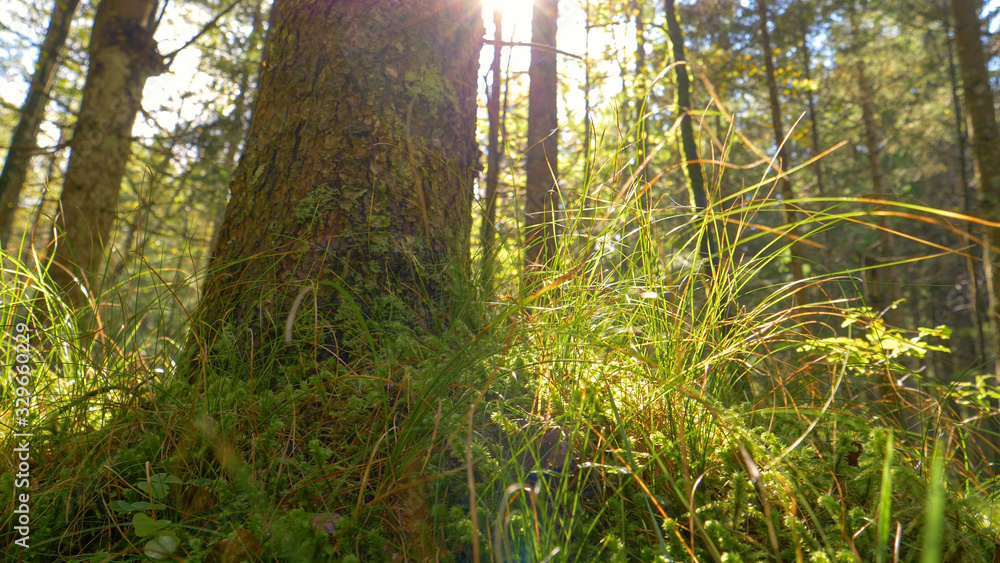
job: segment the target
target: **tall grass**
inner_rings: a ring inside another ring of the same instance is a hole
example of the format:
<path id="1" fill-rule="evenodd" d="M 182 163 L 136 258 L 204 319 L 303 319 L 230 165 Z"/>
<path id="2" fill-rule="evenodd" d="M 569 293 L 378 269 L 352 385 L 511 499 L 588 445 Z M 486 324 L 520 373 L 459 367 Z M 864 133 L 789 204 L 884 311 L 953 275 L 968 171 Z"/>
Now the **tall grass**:
<path id="1" fill-rule="evenodd" d="M 595 160 L 588 198 L 566 202 L 557 259 L 532 281 L 522 277 L 516 245 L 498 253 L 496 294 L 475 285 L 455 285 L 455 311 L 445 331 L 434 335 L 406 323 L 392 302 L 382 308 L 344 306 L 333 315 L 304 298 L 295 314 L 276 322 L 273 334 L 293 336 L 247 346 L 249 335 L 230 325 L 197 343 L 207 359 L 195 380 L 173 377 L 186 335 L 145 319 L 184 319 L 192 307 L 182 296 L 197 280 L 138 266 L 126 282 L 110 282 L 85 310 L 69 311 L 49 287 L 44 269 L 7 256 L 3 293 L 8 323 L 27 321 L 33 332 L 32 548 L 20 552 L 7 525 L 0 544 L 28 560 L 136 560 L 171 557 L 188 560 L 391 561 L 403 560 L 504 561 L 842 561 L 989 560 L 997 537 L 975 465 L 980 432 L 956 414 L 946 386 L 896 384 L 912 371 L 905 364 L 935 350 L 934 333 L 890 327 L 858 298 L 855 268 L 796 281 L 783 278 L 791 227 L 776 220 L 783 204 L 799 205 L 803 245 L 820 233 L 894 212 L 937 227 L 960 216 L 911 204 L 845 197 L 781 202 L 769 197 L 774 174 L 736 193 L 724 194 L 717 183 L 712 207 L 700 214 L 666 199 L 643 205 L 637 174 L 621 174 L 623 147 L 615 147 L 604 162 Z M 357 338 L 349 361 L 321 355 L 311 343 L 347 325 Z M 12 386 L 5 382 L 3 426 L 13 429 Z M 715 257 L 701 256 L 705 236 L 718 241 Z M 10 474 L 0 477 L 6 500 L 14 497 Z M 16 352 L 8 338 L 1 351 L 9 362 Z M 796 292 L 807 292 L 807 305 L 794 305 Z M 8 453 L 16 442 L 7 432 L 2 443 Z"/>

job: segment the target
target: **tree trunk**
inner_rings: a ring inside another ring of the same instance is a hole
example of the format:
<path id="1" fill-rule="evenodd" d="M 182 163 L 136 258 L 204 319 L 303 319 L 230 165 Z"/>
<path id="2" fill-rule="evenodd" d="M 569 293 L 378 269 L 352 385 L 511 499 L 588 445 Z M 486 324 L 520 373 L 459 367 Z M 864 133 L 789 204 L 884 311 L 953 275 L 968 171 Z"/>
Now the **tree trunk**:
<path id="1" fill-rule="evenodd" d="M 959 193 L 962 203 L 962 210 L 967 216 L 972 214 L 971 203 L 973 198 L 967 172 L 968 167 L 966 152 L 967 138 L 964 126 L 964 109 L 961 104 L 957 71 L 955 62 L 951 18 L 946 19 L 946 37 L 949 71 L 957 150 L 958 179 L 960 183 Z M 966 254 L 965 263 L 970 282 L 970 302 L 977 335 L 974 345 L 976 360 L 980 362 L 985 361 L 985 352 L 988 348 L 982 315 L 976 262 L 972 254 Z M 974 235 L 972 226 L 967 223 L 962 228 L 970 238 Z"/>
<path id="2" fill-rule="evenodd" d="M 877 112 L 874 100 L 875 93 L 868 76 L 863 57 L 857 52 L 854 63 L 857 80 L 857 94 L 862 113 L 862 121 L 873 194 L 879 198 L 887 196 L 881 160 L 881 149 L 879 145 L 879 127 L 877 121 Z M 890 325 L 897 321 L 889 308 L 896 299 L 896 290 L 891 268 L 883 265 L 890 261 L 894 254 L 891 237 L 887 230 L 888 226 L 885 218 L 879 218 L 877 226 L 880 250 L 877 257 L 873 257 L 871 264 L 875 268 L 866 272 L 867 301 L 876 314 L 881 314 Z M 855 49 L 864 44 L 858 21 L 858 16 L 852 4 L 850 11 L 852 30 L 852 42 Z"/>
<path id="3" fill-rule="evenodd" d="M 346 301 L 368 313 L 378 309 L 411 326 L 430 327 L 447 298 L 447 271 L 467 267 L 471 221 L 472 183 L 479 155 L 475 137 L 478 57 L 483 33 L 478 2 L 447 0 L 313 3 L 307 0 L 277 0 L 273 6 L 266 50 L 268 57 L 261 78 L 244 152 L 232 181 L 231 197 L 216 245 L 192 344 L 207 343 L 224 325 L 241 335 L 252 334 L 256 348 L 278 342 L 279 326 L 293 324 L 293 303 L 311 288 L 320 313 L 330 316 L 335 333 L 329 342 L 349 343 L 333 352 L 343 358 L 351 355 L 348 345 L 362 335 L 356 326 L 337 325 L 337 315 Z M 289 327 L 285 330 L 286 341 L 295 339 Z M 387 299 L 403 306 L 386 307 Z"/>
<path id="4" fill-rule="evenodd" d="M 863 60 L 859 59 L 855 62 L 858 84 L 858 91 L 862 109 L 862 117 L 865 133 L 865 143 L 868 154 L 869 167 L 873 191 L 876 196 L 881 197 L 885 195 L 884 174 L 881 164 L 881 151 L 878 138 L 878 126 L 876 122 L 876 111 L 874 101 L 874 93 L 866 72 Z"/>
<path id="5" fill-rule="evenodd" d="M 675 65 L 675 74 L 677 83 L 676 96 L 680 122 L 681 146 L 682 155 L 686 162 L 684 167 L 687 177 L 691 201 L 696 214 L 703 214 L 708 206 L 708 201 L 706 185 L 692 123 L 690 93 L 691 88 L 686 58 L 683 32 L 677 16 L 674 0 L 664 0 L 667 28 Z M 700 250 L 703 258 L 712 259 L 718 247 L 715 241 L 714 230 L 710 226 L 702 239 Z"/>
<path id="6" fill-rule="evenodd" d="M 229 180 L 234 172 L 241 141 L 245 139 L 248 123 L 246 116 L 251 102 L 250 93 L 250 87 L 251 77 L 259 78 L 261 67 L 259 63 L 252 71 L 244 66 L 244 70 L 240 73 L 239 90 L 233 102 L 233 109 L 228 130 L 229 138 L 224 157 L 223 168 L 227 174 L 225 184 L 227 188 Z M 251 25 L 251 31 L 247 40 L 247 50 L 245 54 L 247 58 L 254 52 L 257 41 L 265 39 L 265 34 L 262 7 L 262 0 L 258 0 L 253 11 Z M 216 244 L 228 202 L 224 193 L 217 205 L 214 214 L 214 225 L 210 241 L 213 248 Z M 260 61 L 266 60 L 266 53 L 262 53 Z"/>
<path id="7" fill-rule="evenodd" d="M 119 191 L 130 155 L 133 123 L 141 106 L 142 92 L 147 78 L 166 70 L 153 38 L 157 23 L 154 19 L 156 0 L 103 0 L 97 8 L 89 49 L 89 66 L 79 114 L 70 147 L 71 151 L 63 187 L 57 224 L 60 234 L 55 253 L 52 277 L 73 304 L 83 303 L 85 294 L 72 288 L 77 279 L 91 292 L 95 288 L 104 262 L 104 248 L 111 238 Z"/>
<path id="8" fill-rule="evenodd" d="M 549 264 L 556 252 L 556 237 L 555 212 L 559 202 L 558 181 L 558 118 L 557 109 L 558 89 L 557 60 L 555 51 L 558 13 L 557 0 L 535 0 L 532 21 L 532 43 L 549 48 L 532 48 L 529 75 L 528 148 L 526 157 L 525 248 L 526 271 L 535 271 Z"/>
<path id="9" fill-rule="evenodd" d="M 500 153 L 500 101 L 501 71 L 502 13 L 499 9 L 493 11 L 494 32 L 493 55 L 490 70 L 491 81 L 487 104 L 489 120 L 488 147 L 488 157 L 483 221 L 481 227 L 480 239 L 482 248 L 482 278 L 487 285 L 487 295 L 492 294 L 495 253 L 496 215 L 496 203 L 499 180 L 499 171 L 501 162 Z"/>
<path id="10" fill-rule="evenodd" d="M 633 100 L 635 112 L 635 176 L 636 204 L 635 209 L 637 221 L 633 236 L 628 238 L 628 250 L 622 256 L 624 264 L 628 264 L 631 269 L 646 275 L 651 275 L 647 268 L 653 264 L 646 259 L 653 255 L 652 240 L 650 229 L 652 222 L 653 199 L 651 187 L 648 182 L 649 174 L 647 159 L 648 151 L 649 131 L 647 127 L 649 86 L 647 74 L 646 39 L 646 30 L 644 18 L 645 0 L 632 0 L 633 21 L 636 35 L 635 63 L 633 87 Z"/>
<path id="11" fill-rule="evenodd" d="M 48 98 L 51 85 L 57 69 L 60 54 L 64 47 L 73 18 L 80 0 L 57 0 L 54 4 L 51 20 L 45 37 L 43 41 L 27 95 L 21 109 L 19 121 L 13 133 L 10 146 L 0 178 L 0 248 L 6 244 L 12 233 L 14 217 L 23 187 L 27 178 L 31 158 L 37 149 L 37 136 Z"/>
<path id="12" fill-rule="evenodd" d="M 646 41 L 645 34 L 645 24 L 643 18 L 643 10 L 645 2 L 641 0 L 632 0 L 633 21 L 636 35 L 635 63 L 633 89 L 635 109 L 635 143 L 636 165 L 638 172 L 636 176 L 637 187 L 641 192 L 639 200 L 640 208 L 646 214 L 651 207 L 651 198 L 646 185 L 648 175 L 645 164 L 647 154 L 648 136 L 645 119 L 647 113 L 648 93 L 647 68 L 645 48 Z"/>
<path id="13" fill-rule="evenodd" d="M 773 55 L 768 27 L 768 14 L 765 0 L 756 0 L 756 7 L 759 18 L 762 37 L 762 45 L 775 143 L 778 148 L 779 171 L 783 172 L 792 167 L 785 144 L 780 101 L 776 82 Z M 779 181 L 780 194 L 784 202 L 784 217 L 789 233 L 793 240 L 790 245 L 790 268 L 794 282 L 804 280 L 804 273 L 797 242 L 798 230 L 792 226 L 797 220 L 795 211 L 790 202 L 795 196 L 789 176 L 783 176 Z M 804 305 L 806 301 L 804 287 L 795 292 L 796 305 Z"/>
<path id="14" fill-rule="evenodd" d="M 981 25 L 977 8 L 979 3 L 974 0 L 951 0 L 952 15 L 955 21 L 955 40 L 963 83 L 966 105 L 972 125 L 972 146 L 980 187 L 980 211 L 982 218 L 995 223 L 1000 222 L 1000 136 L 994 111 L 994 100 L 989 81 L 989 75 L 980 34 Z M 1000 227 L 985 227 L 987 245 L 984 255 L 986 277 L 990 300 L 988 315 L 992 334 L 991 352 L 995 361 L 993 369 L 1000 385 L 1000 378 L 1000 284 Z"/>
<path id="15" fill-rule="evenodd" d="M 813 158 L 821 153 L 820 132 L 820 124 L 813 91 L 810 87 L 807 92 L 807 108 L 810 121 L 811 147 Z M 808 29 L 803 29 L 802 45 L 803 67 L 803 76 L 808 84 L 812 82 L 811 69 L 812 61 L 808 41 Z M 816 175 L 817 194 L 821 197 L 825 197 L 826 195 L 823 177 L 822 161 L 816 161 L 812 165 Z"/>

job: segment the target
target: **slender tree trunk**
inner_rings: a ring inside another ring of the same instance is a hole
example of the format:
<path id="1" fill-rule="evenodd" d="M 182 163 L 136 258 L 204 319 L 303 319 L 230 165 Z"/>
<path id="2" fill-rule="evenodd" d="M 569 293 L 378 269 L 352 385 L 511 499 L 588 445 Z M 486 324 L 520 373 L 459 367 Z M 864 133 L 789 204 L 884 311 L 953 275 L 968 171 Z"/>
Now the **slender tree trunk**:
<path id="1" fill-rule="evenodd" d="M 955 40 L 963 83 L 966 105 L 972 125 L 972 145 L 980 186 L 980 211 L 982 218 L 1000 224 L 1000 130 L 997 125 L 994 106 L 994 99 L 989 82 L 989 75 L 981 37 L 981 24 L 977 8 L 979 3 L 974 0 L 951 0 L 952 13 L 955 23 Z M 991 353 L 995 362 L 993 369 L 1000 385 L 1000 304 L 1000 227 L 987 227 L 985 231 L 987 246 L 984 257 L 987 285 L 990 297 L 989 318 L 992 335 Z"/>
<path id="2" fill-rule="evenodd" d="M 648 175 L 644 163 L 647 155 L 648 133 L 645 121 L 647 110 L 648 85 L 647 78 L 645 44 L 645 24 L 643 18 L 644 0 L 632 0 L 633 20 L 636 32 L 635 64 L 633 90 L 635 108 L 635 148 L 637 173 L 637 187 L 644 193 L 640 198 L 640 206 L 645 211 L 651 208 L 646 182 Z"/>
<path id="3" fill-rule="evenodd" d="M 807 92 L 807 107 L 810 121 L 811 149 L 814 157 L 821 153 L 820 132 L 820 124 L 814 94 L 811 88 Z M 802 45 L 801 47 L 803 59 L 803 76 L 808 84 L 812 82 L 811 69 L 812 64 L 811 53 L 808 43 L 808 29 L 803 29 Z M 816 175 L 817 194 L 821 197 L 825 197 L 826 193 L 824 183 L 822 161 L 817 161 L 811 165 Z"/>
<path id="4" fill-rule="evenodd" d="M 708 199 L 706 185 L 692 123 L 690 93 L 691 88 L 684 43 L 684 35 L 677 16 L 674 0 L 664 0 L 667 28 L 671 46 L 677 84 L 676 97 L 680 122 L 680 147 L 685 163 L 684 169 L 687 177 L 691 202 L 696 214 L 704 214 L 708 206 Z M 700 249 L 703 258 L 713 259 L 718 248 L 713 227 L 708 227 L 708 231 L 704 235 Z"/>
<path id="5" fill-rule="evenodd" d="M 972 131 L 972 151 L 979 181 L 979 210 L 982 218 L 1000 224 L 1000 130 L 997 125 L 994 103 L 982 40 L 980 36 L 979 2 L 975 0 L 951 0 L 951 12 L 955 22 L 955 40 L 965 93 L 965 102 Z M 984 228 L 986 247 L 983 252 L 983 259 L 989 303 L 987 314 L 991 333 L 990 346 L 985 352 L 986 360 L 993 360 L 994 385 L 1000 386 L 1000 228 L 992 226 Z M 992 434 L 987 437 L 993 448 L 986 456 L 993 461 L 992 473 L 996 475 L 996 462 L 1000 455 L 998 448 L 1000 441 L 1000 425 L 994 417 L 983 428 Z M 993 407 L 997 409 L 999 401 L 994 401 Z"/>
<path id="6" fill-rule="evenodd" d="M 89 67 L 78 118 L 71 143 L 71 152 L 64 182 L 57 225 L 61 232 L 55 253 L 52 277 L 74 305 L 84 301 L 84 293 L 72 287 L 78 282 L 92 292 L 104 262 L 104 249 L 111 237 L 120 187 L 131 152 L 131 130 L 141 105 L 142 91 L 147 78 L 166 70 L 153 38 L 157 23 L 154 19 L 156 0 L 103 0 L 97 9 L 89 49 Z"/>
<path id="7" fill-rule="evenodd" d="M 556 254 L 556 235 L 555 213 L 559 202 L 558 181 L 558 119 L 557 106 L 558 92 L 557 55 L 550 49 L 532 48 L 529 69 L 528 149 L 526 156 L 525 249 L 526 272 L 536 271 L 548 265 Z M 556 47 L 557 20 L 558 16 L 557 0 L 535 0 L 532 21 L 532 44 Z"/>
<path id="8" fill-rule="evenodd" d="M 791 163 L 785 143 L 785 135 L 783 129 L 781 108 L 774 67 L 773 54 L 768 26 L 769 21 L 767 7 L 764 0 L 756 0 L 756 7 L 760 22 L 765 71 L 770 103 L 772 121 L 775 143 L 779 148 L 778 153 L 779 169 L 783 172 L 791 168 Z M 790 227 L 797 221 L 796 213 L 793 206 L 788 202 L 795 197 L 790 178 L 784 175 L 779 181 L 780 194 L 785 203 L 783 208 L 785 221 L 789 226 L 788 231 L 793 241 L 790 246 L 790 267 L 793 280 L 800 281 L 804 279 L 804 272 L 797 244 L 794 239 L 798 237 L 797 228 Z M 801 289 L 794 294 L 797 305 L 804 305 L 806 301 L 805 289 Z"/>
<path id="9" fill-rule="evenodd" d="M 26 98 L 21 108 L 20 119 L 13 133 L 10 146 L 0 178 L 0 249 L 11 237 L 15 212 L 27 177 L 31 158 L 37 150 L 37 138 L 52 82 L 58 67 L 59 56 L 64 47 L 73 18 L 80 0 L 57 0 L 54 4 L 51 20 L 40 50 Z"/>
<path id="10" fill-rule="evenodd" d="M 857 76 L 859 94 L 862 110 L 862 119 L 865 131 L 865 143 L 868 154 L 869 169 L 872 181 L 872 187 L 875 194 L 880 197 L 885 194 L 884 173 L 881 163 L 881 151 L 878 138 L 878 126 L 876 120 L 876 111 L 874 101 L 874 93 L 865 69 L 864 61 L 859 59 L 855 64 Z"/>
<path id="11" fill-rule="evenodd" d="M 246 115 L 250 105 L 249 97 L 251 76 L 259 77 L 261 67 L 258 63 L 253 71 L 244 70 L 240 76 L 239 90 L 234 100 L 234 106 L 230 119 L 230 136 L 226 149 L 223 166 L 228 178 L 234 173 L 241 142 L 245 137 L 248 125 Z M 258 0 L 253 13 L 251 32 L 248 38 L 246 55 L 251 54 L 255 49 L 254 45 L 259 41 L 265 40 L 263 25 L 262 1 Z M 223 196 L 216 207 L 215 214 L 215 222 L 211 239 L 213 248 L 216 243 L 228 201 Z"/>
<path id="12" fill-rule="evenodd" d="M 877 112 L 874 100 L 875 93 L 868 77 L 863 57 L 859 53 L 854 62 L 857 81 L 857 93 L 862 112 L 862 120 L 873 193 L 877 197 L 885 197 L 886 193 L 883 168 L 881 162 L 881 149 L 879 145 L 879 128 L 876 116 Z M 891 269 L 882 265 L 891 258 L 894 253 L 891 237 L 887 230 L 888 226 L 885 218 L 880 218 L 877 225 L 880 250 L 879 256 L 873 260 L 874 269 L 867 272 L 868 303 L 877 313 L 883 314 L 888 322 L 894 322 L 892 312 L 889 308 L 896 298 L 895 285 L 891 275 Z M 857 20 L 857 14 L 851 10 L 853 45 L 858 46 L 864 43 Z"/>
<path id="13" fill-rule="evenodd" d="M 487 295 L 492 294 L 495 253 L 496 213 L 496 202 L 499 183 L 500 155 L 500 119 L 501 69 L 502 13 L 499 9 L 493 11 L 493 19 L 495 27 L 493 49 L 493 58 L 491 64 L 491 81 L 487 104 L 489 119 L 487 174 L 484 213 L 480 237 L 482 248 L 482 276 L 488 287 Z"/>
<path id="14" fill-rule="evenodd" d="M 585 24 L 584 69 L 584 112 L 583 123 L 584 129 L 583 152 L 583 210 L 584 224 L 587 236 L 594 236 L 597 211 L 595 199 L 591 197 L 592 159 L 592 152 L 591 145 L 593 141 L 591 112 L 592 104 L 591 96 L 593 87 L 590 51 L 590 35 L 592 28 L 592 11 L 591 0 L 585 0 Z"/>
<path id="15" fill-rule="evenodd" d="M 950 15 L 946 22 L 946 41 L 948 54 L 949 70 L 957 149 L 957 158 L 960 186 L 959 193 L 961 198 L 963 213 L 969 216 L 972 212 L 971 206 L 972 196 L 970 190 L 966 153 L 967 147 L 966 133 L 964 127 L 964 110 L 960 98 L 958 78 L 954 54 L 951 20 Z M 970 300 L 974 322 L 977 330 L 977 338 L 975 342 L 975 353 L 980 362 L 985 360 L 985 352 L 987 348 L 986 337 L 980 304 L 981 302 L 975 260 L 971 254 L 967 254 L 966 267 L 970 281 Z M 974 233 L 970 224 L 966 223 L 963 230 L 971 237 Z"/>
<path id="16" fill-rule="evenodd" d="M 635 185 L 637 192 L 636 211 L 637 227 L 628 256 L 631 269 L 648 275 L 647 267 L 653 264 L 646 259 L 652 254 L 650 226 L 652 222 L 650 215 L 653 209 L 653 197 L 651 187 L 648 182 L 649 175 L 648 150 L 649 131 L 647 125 L 649 87 L 646 51 L 646 28 L 644 18 L 645 0 L 633 0 L 632 5 L 636 39 L 635 62 L 633 89 L 633 102 L 635 106 L 635 164 L 636 168 Z"/>

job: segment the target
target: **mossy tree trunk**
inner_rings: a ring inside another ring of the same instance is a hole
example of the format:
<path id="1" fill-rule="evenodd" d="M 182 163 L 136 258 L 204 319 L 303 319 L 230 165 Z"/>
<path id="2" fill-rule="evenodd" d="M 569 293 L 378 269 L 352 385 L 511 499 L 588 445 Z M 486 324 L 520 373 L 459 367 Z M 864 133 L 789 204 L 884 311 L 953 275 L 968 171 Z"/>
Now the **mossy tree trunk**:
<path id="1" fill-rule="evenodd" d="M 478 0 L 459 0 L 314 2 L 307 0 L 276 0 L 272 9 L 263 70 L 245 147 L 231 186 L 231 197 L 216 244 L 192 344 L 207 345 L 223 326 L 254 341 L 255 348 L 280 342 L 282 329 L 290 318 L 296 298 L 314 290 L 319 312 L 334 320 L 347 297 L 369 313 L 389 299 L 403 307 L 388 307 L 412 326 L 433 328 L 447 299 L 448 271 L 467 268 L 471 222 L 472 183 L 480 153 L 475 139 L 478 60 L 483 32 Z M 333 325 L 339 343 L 350 340 L 352 327 Z"/>
<path id="2" fill-rule="evenodd" d="M 71 151 L 64 182 L 57 225 L 60 235 L 55 253 L 52 277 L 73 304 L 83 303 L 84 293 L 74 286 L 82 282 L 91 292 L 104 263 L 104 249 L 111 238 L 120 186 L 131 152 L 132 130 L 136 116 L 141 106 L 142 92 L 147 79 L 166 70 L 153 38 L 156 26 L 156 0 L 103 0 L 97 8 L 89 48 L 89 65 L 80 110 L 70 146 Z"/>
<path id="3" fill-rule="evenodd" d="M 532 21 L 532 43 L 537 46 L 532 48 L 529 69 L 528 149 L 526 154 L 525 255 L 526 269 L 530 272 L 549 264 L 556 252 L 556 237 L 555 212 L 559 203 L 558 181 L 558 115 L 557 111 L 558 87 L 556 44 L 558 9 L 558 0 L 535 0 Z"/>
<path id="4" fill-rule="evenodd" d="M 6 244 L 11 235 L 14 217 L 23 187 L 27 178 L 31 158 L 37 150 L 37 138 L 52 82 L 58 67 L 59 56 L 64 47 L 73 18 L 80 0 L 56 0 L 47 32 L 42 44 L 29 89 L 21 109 L 20 118 L 12 136 L 11 143 L 0 177 L 0 244 Z"/>

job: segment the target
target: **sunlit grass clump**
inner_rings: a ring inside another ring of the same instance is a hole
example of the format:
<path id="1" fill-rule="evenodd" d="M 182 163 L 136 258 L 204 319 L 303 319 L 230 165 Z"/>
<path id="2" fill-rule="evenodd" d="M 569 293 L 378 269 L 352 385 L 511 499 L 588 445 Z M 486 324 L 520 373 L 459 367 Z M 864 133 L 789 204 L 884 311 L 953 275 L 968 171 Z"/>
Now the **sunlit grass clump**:
<path id="1" fill-rule="evenodd" d="M 340 561 L 987 561 L 993 556 L 992 512 L 977 476 L 985 455 L 976 428 L 956 415 L 946 389 L 921 379 L 912 365 L 929 352 L 942 352 L 947 330 L 890 327 L 854 294 L 854 271 L 789 281 L 784 275 L 789 226 L 756 224 L 753 218 L 777 211 L 766 180 L 701 212 L 644 201 L 641 189 L 611 189 L 621 181 L 598 166 L 586 200 L 565 205 L 559 254 L 550 269 L 524 275 L 515 252 L 500 252 L 495 285 L 455 284 L 451 315 L 437 332 L 410 322 L 404 302 L 386 294 L 374 302 L 320 312 L 305 298 L 293 315 L 260 332 L 241 332 L 229 325 L 185 346 L 185 334 L 151 330 L 144 318 L 175 319 L 190 312 L 175 283 L 145 271 L 141 305 L 127 283 L 94 295 L 89 308 L 70 312 L 47 287 L 45 270 L 8 258 L 3 289 L 8 327 L 19 321 L 31 327 L 32 392 L 31 549 L 22 553 L 35 560 Z M 15 447 L 14 386 L 4 383 L 4 452 Z M 838 199 L 821 216 L 826 231 L 847 218 Z M 14 476 L 0 476 L 7 514 L 13 514 Z M 814 216 L 804 215 L 797 226 L 806 242 Z M 2 536 L 5 550 L 19 537 L 8 524 Z M 332 334 L 342 338 L 335 353 L 321 346 Z M 3 344 L 7 362 L 18 353 L 9 337 Z"/>

